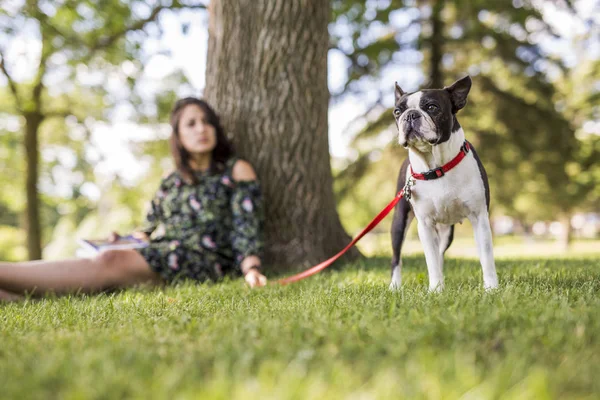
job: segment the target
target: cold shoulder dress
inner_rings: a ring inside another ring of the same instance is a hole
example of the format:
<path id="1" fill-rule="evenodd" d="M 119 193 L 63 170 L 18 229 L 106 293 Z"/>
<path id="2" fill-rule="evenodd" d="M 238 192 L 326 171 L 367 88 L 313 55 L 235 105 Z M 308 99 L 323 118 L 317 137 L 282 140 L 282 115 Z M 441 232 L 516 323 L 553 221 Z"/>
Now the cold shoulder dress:
<path id="1" fill-rule="evenodd" d="M 232 176 L 233 166 L 238 159 L 232 157 L 222 168 L 221 173 L 195 172 L 198 184 L 186 183 L 180 173 L 176 171 L 163 179 L 150 207 L 145 223 L 141 230 L 150 236 L 149 246 L 138 250 L 148 263 L 153 271 L 169 282 L 185 279 L 200 281 L 216 281 L 228 274 L 241 275 L 241 262 L 246 256 L 255 255 L 260 257 L 263 249 L 262 228 L 264 220 L 260 187 L 258 181 L 246 181 L 236 182 Z"/>

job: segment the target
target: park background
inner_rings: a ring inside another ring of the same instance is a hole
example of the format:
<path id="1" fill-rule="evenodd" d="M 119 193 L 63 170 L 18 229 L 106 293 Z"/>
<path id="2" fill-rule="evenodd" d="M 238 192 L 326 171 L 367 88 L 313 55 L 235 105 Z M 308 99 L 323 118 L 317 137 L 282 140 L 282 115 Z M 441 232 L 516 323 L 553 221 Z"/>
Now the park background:
<path id="1" fill-rule="evenodd" d="M 398 398 L 591 399 L 600 395 L 600 270 L 599 259 L 600 163 L 600 3 L 594 0 L 212 0 L 208 2 L 173 0 L 0 0 L 0 261 L 73 257 L 77 238 L 102 237 L 112 231 L 129 232 L 142 222 L 146 205 L 172 164 L 168 150 L 168 113 L 176 98 L 190 95 L 206 97 L 215 107 L 239 153 L 254 164 L 265 194 L 268 274 L 271 280 L 327 258 L 343 247 L 395 194 L 396 175 L 407 152 L 396 144 L 391 108 L 395 80 L 407 91 L 447 85 L 468 73 L 474 81 L 467 106 L 457 116 L 488 170 L 492 190 L 491 211 L 500 290 L 484 293 L 469 222 L 461 225 L 444 267 L 446 287 L 442 293 L 428 293 L 425 261 L 413 228 L 409 233 L 401 291 L 389 291 L 390 217 L 358 245 L 363 258 L 355 251 L 325 272 L 294 285 L 249 290 L 241 280 L 125 290 L 92 295 L 53 296 L 0 305 L 0 391 L 3 398 L 81 399 L 85 398 L 344 399 Z"/>
<path id="2" fill-rule="evenodd" d="M 426 1 L 332 1 L 328 36 L 315 39 L 328 44 L 326 72 L 329 92 L 328 137 L 337 209 L 345 231 L 354 236 L 393 197 L 397 172 L 407 152 L 395 143 L 396 132 L 391 112 L 395 80 L 406 90 L 447 85 L 469 73 L 474 81 L 468 107 L 458 115 L 468 137 L 480 152 L 490 175 L 492 194 L 491 216 L 499 254 L 593 252 L 600 229 L 599 207 L 600 97 L 600 34 L 598 1 L 572 1 L 430 2 Z M 222 78 L 206 75 L 209 14 L 204 4 L 177 2 L 36 2 L 32 4 L 16 1 L 2 1 L 0 49 L 3 58 L 0 79 L 0 239 L 0 259 L 14 261 L 39 257 L 42 248 L 45 259 L 72 256 L 77 248 L 76 238 L 101 237 L 112 231 L 129 232 L 142 222 L 147 204 L 163 175 L 172 169 L 168 148 L 168 112 L 176 97 L 203 95 L 207 83 Z M 366 254 L 389 254 L 389 218 L 358 246 Z M 457 244 L 449 254 L 475 256 L 470 226 L 459 226 Z M 257 151 L 234 137 L 234 141 L 251 162 L 276 164 L 276 160 L 257 161 Z M 407 251 L 420 251 L 413 226 Z M 284 121 L 291 142 L 294 118 Z M 320 132 L 302 132 L 307 137 L 327 135 L 321 124 Z M 301 90 L 277 101 L 286 102 L 305 93 Z M 287 55 L 292 60 L 307 50 L 301 47 Z M 234 71 L 226 79 L 244 84 Z M 276 171 L 281 165 L 268 165 L 262 171 Z M 304 226 L 305 236 L 320 226 Z M 261 29 L 249 20 L 248 32 Z M 314 207 L 298 199 L 299 208 Z M 318 164 L 328 163 L 320 152 Z M 246 132 L 233 132 L 241 138 Z"/>

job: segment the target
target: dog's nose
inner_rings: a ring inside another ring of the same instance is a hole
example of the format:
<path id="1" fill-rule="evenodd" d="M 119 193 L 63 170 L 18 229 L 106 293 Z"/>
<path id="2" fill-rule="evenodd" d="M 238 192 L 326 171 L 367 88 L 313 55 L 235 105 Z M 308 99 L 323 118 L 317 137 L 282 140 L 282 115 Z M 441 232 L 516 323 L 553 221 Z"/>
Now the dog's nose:
<path id="1" fill-rule="evenodd" d="M 418 111 L 414 110 L 412 111 L 411 111 L 407 114 L 406 119 L 408 122 L 412 122 L 412 121 L 417 119 L 421 117 L 421 115 Z"/>

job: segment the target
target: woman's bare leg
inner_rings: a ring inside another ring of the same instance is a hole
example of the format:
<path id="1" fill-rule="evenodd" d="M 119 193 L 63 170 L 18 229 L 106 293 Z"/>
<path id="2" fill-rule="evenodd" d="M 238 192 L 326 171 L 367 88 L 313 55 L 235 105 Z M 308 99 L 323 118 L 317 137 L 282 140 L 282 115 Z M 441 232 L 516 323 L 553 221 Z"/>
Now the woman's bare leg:
<path id="1" fill-rule="evenodd" d="M 152 271 L 143 257 L 136 250 L 108 250 L 91 259 L 77 259 L 58 261 L 35 261 L 19 263 L 0 263 L 0 289 L 19 294 L 34 292 L 38 293 L 53 292 L 59 294 L 70 293 L 78 291 L 88 293 L 115 287 L 126 287 L 143 283 L 151 283 L 156 284 L 162 282 L 158 274 Z"/>
<path id="2" fill-rule="evenodd" d="M 19 301 L 24 299 L 24 297 L 20 295 L 10 292 L 4 290 L 0 290 L 0 303 L 2 302 L 6 302 Z"/>

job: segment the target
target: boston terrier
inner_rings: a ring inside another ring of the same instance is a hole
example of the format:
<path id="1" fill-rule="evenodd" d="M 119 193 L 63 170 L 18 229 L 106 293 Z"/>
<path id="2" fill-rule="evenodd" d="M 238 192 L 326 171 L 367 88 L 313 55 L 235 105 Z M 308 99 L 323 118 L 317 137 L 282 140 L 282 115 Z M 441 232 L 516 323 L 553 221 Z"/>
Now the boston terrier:
<path id="1" fill-rule="evenodd" d="M 499 287 L 493 255 L 492 240 L 489 218 L 489 185 L 485 170 L 473 147 L 465 138 L 464 132 L 456 117 L 456 113 L 465 106 L 471 86 L 471 78 L 466 76 L 448 87 L 406 93 L 395 83 L 395 107 L 393 112 L 398 130 L 398 143 L 408 149 L 408 158 L 402 165 L 398 180 L 398 191 L 404 189 L 404 196 L 395 207 L 391 233 L 393 250 L 391 290 L 401 287 L 401 248 L 408 228 L 413 218 L 417 219 L 419 237 L 424 249 L 429 278 L 429 291 L 440 291 L 444 288 L 443 265 L 444 253 L 453 241 L 454 224 L 462 222 L 467 217 L 473 226 L 482 269 L 485 290 Z"/>

